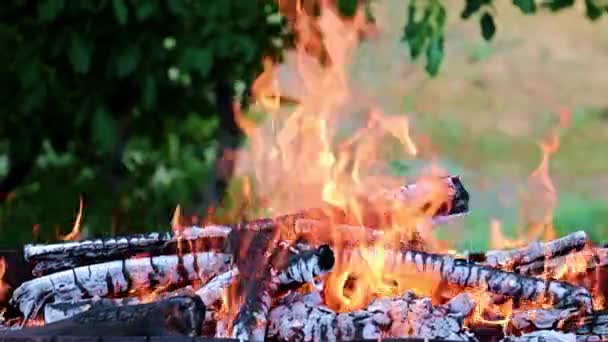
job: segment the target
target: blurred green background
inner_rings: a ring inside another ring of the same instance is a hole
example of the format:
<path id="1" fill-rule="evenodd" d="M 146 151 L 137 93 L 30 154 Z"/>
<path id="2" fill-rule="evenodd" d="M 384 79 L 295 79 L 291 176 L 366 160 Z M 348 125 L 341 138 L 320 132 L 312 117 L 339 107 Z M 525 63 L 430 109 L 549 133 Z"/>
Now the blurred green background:
<path id="1" fill-rule="evenodd" d="M 282 49 L 291 43 L 291 34 L 274 1 L 213 1 L 43 0 L 6 2 L 0 6 L 0 71 L 3 86 L 0 92 L 0 246 L 13 247 L 31 241 L 52 241 L 71 230 L 81 196 L 84 200 L 83 236 L 167 230 L 174 207 L 180 203 L 185 213 L 202 216 L 221 200 L 229 176 L 217 168 L 224 151 L 238 146 L 240 134 L 232 118 L 230 99 L 235 96 L 246 104 L 248 86 L 261 70 L 263 56 L 278 58 Z M 528 1 L 410 1 L 421 8 L 430 3 L 445 8 L 446 18 L 440 29 L 420 30 L 414 34 L 429 34 L 429 45 L 441 41 L 441 51 L 412 56 L 412 38 L 402 40 L 408 19 L 408 1 L 378 0 L 368 5 L 380 34 L 362 42 L 350 67 L 352 81 L 377 101 L 387 113 L 409 116 L 414 140 L 428 142 L 417 160 L 409 160 L 395 152 L 389 162 L 396 176 L 411 176 L 434 160 L 452 173 L 460 173 L 472 196 L 472 213 L 462 221 L 440 229 L 442 235 L 456 237 L 459 248 L 487 249 L 490 219 L 499 219 L 509 234 L 522 227 L 522 195 L 529 175 L 542 158 L 537 144 L 557 122 L 558 112 L 567 108 L 572 114 L 572 124 L 562 132 L 560 149 L 551 160 L 550 173 L 560 196 L 554 212 L 554 223 L 559 234 L 583 228 L 599 243 L 608 229 L 608 161 L 605 144 L 608 140 L 608 22 L 589 13 L 588 1 L 547 1 L 548 6 L 528 15 L 522 12 Z M 481 23 L 485 12 L 491 14 L 495 35 L 487 40 L 487 22 Z M 478 11 L 463 21 L 463 9 L 479 5 Z M 354 1 L 337 1 L 341 10 L 350 11 Z"/>

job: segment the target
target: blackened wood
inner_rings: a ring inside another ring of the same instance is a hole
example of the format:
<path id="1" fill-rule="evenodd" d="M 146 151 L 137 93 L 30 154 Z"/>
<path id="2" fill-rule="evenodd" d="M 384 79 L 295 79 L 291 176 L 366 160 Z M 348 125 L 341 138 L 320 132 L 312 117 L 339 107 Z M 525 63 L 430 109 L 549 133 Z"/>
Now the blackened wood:
<path id="1" fill-rule="evenodd" d="M 543 330 L 525 334 L 520 336 L 508 336 L 501 340 L 503 342 L 573 342 L 577 341 L 577 336 L 571 333 L 564 333 L 559 331 L 549 330 Z"/>
<path id="2" fill-rule="evenodd" d="M 460 259 L 456 259 L 448 255 L 435 254 L 404 249 L 397 252 L 386 252 L 386 267 L 413 267 L 420 272 L 433 272 L 449 283 L 460 286 L 485 289 L 492 293 L 522 300 L 528 300 L 540 302 L 549 302 L 559 308 L 565 308 L 576 307 L 591 312 L 592 308 L 592 297 L 587 289 L 563 281 L 545 280 L 510 272 Z"/>
<path id="3" fill-rule="evenodd" d="M 97 296 L 102 297 L 110 295 L 123 295 L 132 290 L 145 289 L 152 289 L 158 286 L 184 286 L 191 281 L 200 279 L 205 282 L 214 276 L 229 270 L 233 257 L 227 254 L 208 252 L 210 253 L 195 253 L 180 255 L 149 257 L 115 261 L 76 268 L 36 278 L 23 284 L 13 292 L 11 303 L 21 311 L 26 319 L 30 318 L 30 314 L 47 301 L 68 301 Z"/>
<path id="4" fill-rule="evenodd" d="M 268 266 L 258 277 L 250 277 L 248 287 L 242 304 L 237 315 L 232 323 L 232 337 L 242 340 L 249 341 L 264 341 L 268 324 L 268 316 L 270 308 L 272 304 L 272 297 L 277 288 L 276 277 Z"/>
<path id="5" fill-rule="evenodd" d="M 147 304 L 111 307 L 96 307 L 65 320 L 38 327 L 6 332 L 5 337 L 48 336 L 162 336 L 180 335 L 195 336 L 200 335 L 205 316 L 205 306 L 198 296 L 178 296 Z"/>
<path id="6" fill-rule="evenodd" d="M 489 251 L 485 253 L 487 265 L 497 267 L 513 269 L 519 266 L 531 263 L 539 260 L 548 259 L 568 253 L 574 250 L 582 249 L 588 242 L 587 236 L 584 231 L 579 231 L 560 238 L 546 242 L 534 242 L 525 247 L 516 249 Z"/>
<path id="7" fill-rule="evenodd" d="M 327 245 L 322 245 L 315 249 L 302 251 L 289 257 L 284 266 L 280 268 L 277 276 L 279 285 L 287 285 L 311 283 L 314 279 L 327 273 L 332 269 L 335 263 L 335 257 L 331 248 Z"/>
<path id="8" fill-rule="evenodd" d="M 460 341 L 473 340 L 472 336 L 466 332 L 463 326 L 463 319 L 469 312 L 451 312 L 449 306 L 433 306 L 429 298 L 417 298 L 411 292 L 399 297 L 377 299 L 364 309 L 346 313 L 337 313 L 322 305 L 322 299 L 318 293 L 314 292 L 301 296 L 295 296 L 281 303 L 271 310 L 268 332 L 268 339 L 282 341 L 326 341 L 379 340 L 380 338 L 413 336 L 420 338 L 429 338 Z"/>
<path id="9" fill-rule="evenodd" d="M 36 277 L 51 273 L 80 266 L 131 257 L 142 254 L 157 255 L 170 254 L 185 253 L 194 251 L 199 252 L 215 250 L 219 249 L 231 228 L 220 226 L 210 226 L 205 228 L 195 227 L 188 227 L 178 234 L 174 234 L 167 232 L 114 237 L 105 239 L 99 239 L 47 244 L 28 245 L 24 246 L 24 257 L 33 267 L 32 272 Z"/>
<path id="10" fill-rule="evenodd" d="M 584 250 L 563 255 L 544 260 L 540 260 L 527 264 L 516 267 L 515 271 L 522 274 L 539 276 L 537 275 L 541 275 L 552 278 L 560 278 L 566 275 L 571 274 L 584 273 L 591 270 L 608 266 L 608 248 L 589 248 Z"/>
<path id="11" fill-rule="evenodd" d="M 239 274 L 238 268 L 234 267 L 234 268 L 228 271 L 218 275 L 205 284 L 200 289 L 196 291 L 196 295 L 200 297 L 206 306 L 207 307 L 211 306 L 215 304 L 220 301 L 224 292 L 231 284 L 235 281 Z"/>

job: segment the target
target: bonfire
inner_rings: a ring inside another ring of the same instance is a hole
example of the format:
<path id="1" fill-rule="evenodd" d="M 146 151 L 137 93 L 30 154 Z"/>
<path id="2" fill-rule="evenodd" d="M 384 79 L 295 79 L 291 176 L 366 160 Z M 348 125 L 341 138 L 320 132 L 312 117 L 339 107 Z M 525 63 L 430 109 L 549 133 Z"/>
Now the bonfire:
<path id="1" fill-rule="evenodd" d="M 324 9 L 319 19 L 300 14 L 297 18 L 298 45 L 280 65 L 269 63 L 254 85 L 255 104 L 268 113 L 268 121 L 256 122 L 236 108 L 238 123 L 249 138 L 247 146 L 236 153 L 236 177 L 244 178 L 242 196 L 263 199 L 263 217 L 247 220 L 230 217 L 231 223 L 209 221 L 199 226 L 183 225 L 177 216 L 171 231 L 85 240 L 78 239 L 82 208 L 72 234 L 63 243 L 26 245 L 22 251 L 32 276 L 15 287 L 2 320 L 2 335 L 12 338 L 47 336 L 182 336 L 260 341 L 341 341 L 419 338 L 452 341 L 587 341 L 608 339 L 608 316 L 604 311 L 604 267 L 608 261 L 608 250 L 591 242 L 583 230 L 560 237 L 541 234 L 551 232 L 550 209 L 542 223 L 531 227 L 529 237 L 483 253 L 460 252 L 434 234 L 436 226 L 460 220 L 470 212 L 470 194 L 460 177 L 433 165 L 412 181 L 385 175 L 382 148 L 388 141 L 399 142 L 400 152 L 413 158 L 419 153 L 405 115 L 388 115 L 349 83 L 347 65 L 359 41 L 364 19 L 363 12 L 348 20 L 339 17 L 330 9 Z M 558 149 L 557 133 L 541 144 L 543 159 L 531 175 L 553 200 L 557 194 L 548 174 L 549 157 Z M 345 134 L 341 130 L 346 122 L 355 128 Z M 314 53 L 304 47 L 323 46 Z M 12 272 L 4 263 L 0 271 Z M 311 34 L 311 27 L 322 34 Z"/>

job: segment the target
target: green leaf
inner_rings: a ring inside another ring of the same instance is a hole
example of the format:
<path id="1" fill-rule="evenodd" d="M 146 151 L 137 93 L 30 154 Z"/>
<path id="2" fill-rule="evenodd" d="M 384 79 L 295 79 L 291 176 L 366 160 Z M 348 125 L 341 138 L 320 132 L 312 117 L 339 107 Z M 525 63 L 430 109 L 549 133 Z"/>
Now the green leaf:
<path id="1" fill-rule="evenodd" d="M 182 68 L 190 70 L 197 70 L 203 78 L 210 72 L 213 62 L 213 56 L 210 50 L 197 47 L 190 47 L 185 50 L 182 56 L 181 63 Z"/>
<path id="2" fill-rule="evenodd" d="M 93 44 L 89 41 L 76 32 L 74 32 L 70 37 L 70 41 L 68 51 L 68 57 L 73 67 L 74 71 L 78 73 L 85 74 L 89 71 L 93 50 Z"/>
<path id="3" fill-rule="evenodd" d="M 42 108 L 44 103 L 47 99 L 48 94 L 47 92 L 47 88 L 45 84 L 42 83 L 37 86 L 33 88 L 30 92 L 28 92 L 21 106 L 22 111 L 27 114 L 31 113 Z"/>
<path id="4" fill-rule="evenodd" d="M 124 77 L 130 74 L 136 69 L 140 59 L 141 55 L 139 47 L 136 45 L 130 45 L 118 55 L 116 61 L 116 73 L 118 77 Z"/>
<path id="5" fill-rule="evenodd" d="M 432 38 L 426 50 L 426 57 L 427 59 L 426 70 L 432 77 L 436 76 L 438 72 L 443 59 L 444 53 L 444 42 L 443 35 L 437 35 Z"/>
<path id="6" fill-rule="evenodd" d="M 355 14 L 357 10 L 358 4 L 358 0 L 338 0 L 337 3 L 337 7 L 339 12 L 342 16 L 349 17 L 353 17 Z"/>
<path id="7" fill-rule="evenodd" d="M 22 88 L 31 88 L 39 83 L 41 79 L 42 71 L 42 65 L 40 61 L 36 58 L 37 59 L 30 60 L 23 64 L 19 66 L 18 75 Z"/>
<path id="8" fill-rule="evenodd" d="M 596 20 L 601 17 L 602 13 L 603 15 L 602 9 L 598 6 L 597 5 L 594 0 L 585 0 L 586 12 L 587 17 L 591 20 Z"/>
<path id="9" fill-rule="evenodd" d="M 524 14 L 532 14 L 536 12 L 536 4 L 535 0 L 513 0 L 513 4 L 519 8 Z"/>
<path id="10" fill-rule="evenodd" d="M 151 110 L 156 102 L 157 93 L 157 89 L 156 80 L 152 76 L 148 75 L 145 79 L 143 85 L 141 99 L 144 110 Z"/>
<path id="11" fill-rule="evenodd" d="M 464 19 L 468 18 L 475 13 L 481 8 L 483 4 L 487 2 L 486 0 L 466 0 L 465 7 L 461 13 L 461 17 Z"/>
<path id="12" fill-rule="evenodd" d="M 113 0 L 113 7 L 115 16 L 117 21 L 120 25 L 124 25 L 127 23 L 128 17 L 128 10 L 125 4 L 124 0 Z"/>
<path id="13" fill-rule="evenodd" d="M 488 41 L 492 39 L 495 33 L 496 29 L 493 17 L 487 12 L 485 12 L 480 19 L 480 24 L 481 28 L 482 36 L 486 41 Z"/>
<path id="14" fill-rule="evenodd" d="M 142 21 L 148 18 L 154 14 L 158 9 L 158 5 L 156 0 L 149 0 L 141 1 L 142 0 L 138 1 L 135 10 L 135 14 L 138 20 Z"/>
<path id="15" fill-rule="evenodd" d="M 170 12 L 176 15 L 184 15 L 188 13 L 188 10 L 183 0 L 169 0 L 171 1 L 167 1 L 167 4 Z"/>
<path id="16" fill-rule="evenodd" d="M 416 11 L 417 13 L 416 1 L 412 0 L 408 6 L 408 19 L 405 27 L 404 34 L 404 39 L 407 43 L 409 47 L 410 56 L 412 60 L 416 60 L 423 50 L 427 39 L 427 35 L 424 23 L 416 21 Z"/>
<path id="17" fill-rule="evenodd" d="M 42 0 L 37 2 L 37 6 L 38 14 L 39 19 L 44 22 L 50 22 L 56 19 L 57 17 L 62 11 L 65 6 L 65 0 Z"/>
<path id="18" fill-rule="evenodd" d="M 111 153 L 113 149 L 118 141 L 119 134 L 118 131 L 118 126 L 116 121 L 103 107 L 99 107 L 95 112 L 91 122 L 91 133 L 93 142 L 97 145 L 102 153 Z"/>
<path id="19" fill-rule="evenodd" d="M 548 8 L 552 11 L 558 11 L 571 6 L 574 4 L 574 0 L 548 0 L 543 2 L 543 6 Z"/>

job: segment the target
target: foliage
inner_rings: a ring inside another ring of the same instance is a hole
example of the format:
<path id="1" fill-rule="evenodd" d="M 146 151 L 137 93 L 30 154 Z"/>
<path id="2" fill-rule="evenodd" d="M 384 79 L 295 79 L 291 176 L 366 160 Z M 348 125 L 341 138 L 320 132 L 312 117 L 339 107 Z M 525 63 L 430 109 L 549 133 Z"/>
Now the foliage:
<path id="1" fill-rule="evenodd" d="M 25 222 L 39 222 L 47 240 L 51 237 L 58 217 L 72 218 L 80 195 L 85 195 L 85 223 L 100 230 L 109 227 L 151 230 L 150 224 L 168 221 L 170 208 L 179 202 L 203 204 L 210 197 L 201 180 L 214 175 L 213 165 L 219 146 L 229 139 L 235 139 L 233 132 L 223 128 L 218 89 L 229 88 L 237 81 L 248 83 L 259 73 L 264 55 L 277 58 L 284 42 L 284 30 L 274 0 L 240 1 L 140 0 L 46 0 L 34 1 L 16 0 L 0 4 L 0 73 L 6 86 L 0 92 L 2 124 L 0 128 L 0 155 L 7 156 L 8 163 L 0 180 L 20 183 L 16 191 L 3 194 L 5 201 L 0 208 L 1 242 L 18 230 L 29 231 Z M 165 215 L 161 220 L 142 214 L 156 208 Z M 125 222 L 119 213 L 143 213 Z M 61 226 L 64 231 L 70 228 L 70 222 L 63 221 Z M 30 239 L 25 235 L 20 242 Z"/>
<path id="2" fill-rule="evenodd" d="M 426 54 L 426 70 L 430 76 L 436 76 L 444 56 L 443 42 L 445 25 L 446 10 L 443 2 L 439 0 L 410 0 L 407 9 L 408 13 L 407 22 L 404 28 L 403 40 L 407 43 L 412 60 L 417 60 L 423 50 Z M 483 40 L 490 41 L 494 36 L 497 28 L 494 19 L 493 0 L 465 0 L 465 5 L 459 16 L 463 19 L 477 18 Z M 523 14 L 528 15 L 536 13 L 539 7 L 553 12 L 574 6 L 575 0 L 542 0 L 537 7 L 538 0 L 512 0 L 512 4 L 521 10 Z M 597 0 L 584 0 L 587 17 L 591 20 L 598 20 L 604 13 L 608 13 L 608 3 Z"/>

